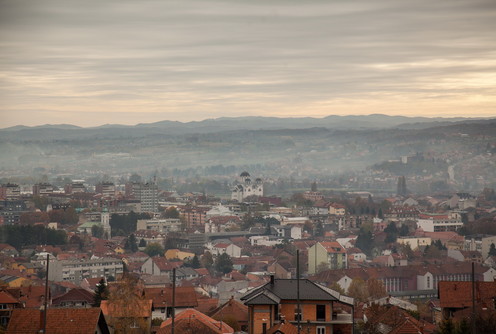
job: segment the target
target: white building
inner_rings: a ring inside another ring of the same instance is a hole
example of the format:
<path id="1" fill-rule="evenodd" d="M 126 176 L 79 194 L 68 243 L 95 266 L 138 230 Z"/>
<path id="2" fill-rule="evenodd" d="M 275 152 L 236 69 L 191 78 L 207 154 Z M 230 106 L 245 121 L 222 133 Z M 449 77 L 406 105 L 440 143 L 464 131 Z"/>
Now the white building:
<path id="1" fill-rule="evenodd" d="M 252 181 L 249 173 L 245 171 L 245 172 L 241 173 L 239 177 L 239 181 L 233 186 L 232 191 L 231 199 L 236 201 L 241 202 L 246 198 L 250 196 L 263 196 L 263 181 L 259 178 L 255 179 L 255 181 Z"/>
<path id="2" fill-rule="evenodd" d="M 423 231 L 428 232 L 456 231 L 463 226 L 460 213 L 455 212 L 451 212 L 449 213 L 438 214 L 430 213 L 425 213 L 419 214 L 419 217 L 417 221 L 417 227 L 422 229 Z"/>
<path id="3" fill-rule="evenodd" d="M 172 218 L 165 219 L 142 219 L 137 221 L 137 230 L 152 230 L 164 233 L 167 232 L 177 232 L 181 230 L 181 223 L 180 219 Z"/>
<path id="4" fill-rule="evenodd" d="M 85 279 L 90 278 L 110 277 L 111 276 L 115 278 L 119 275 L 123 274 L 123 264 L 122 260 L 113 258 L 101 258 L 97 259 L 75 260 L 59 261 L 54 259 L 50 261 L 49 272 L 48 279 L 55 281 L 68 281 L 78 285 Z"/>

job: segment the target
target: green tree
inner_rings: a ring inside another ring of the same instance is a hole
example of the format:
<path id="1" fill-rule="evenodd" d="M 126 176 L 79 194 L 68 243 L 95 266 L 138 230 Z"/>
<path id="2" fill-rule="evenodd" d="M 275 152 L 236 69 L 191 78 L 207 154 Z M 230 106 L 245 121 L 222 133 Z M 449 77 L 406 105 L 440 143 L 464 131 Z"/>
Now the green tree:
<path id="1" fill-rule="evenodd" d="M 367 256 L 371 256 L 372 254 L 373 242 L 373 236 L 371 231 L 366 231 L 365 229 L 361 228 L 358 234 L 355 245 L 363 251 Z"/>
<path id="2" fill-rule="evenodd" d="M 488 255 L 489 254 L 491 256 L 495 256 L 496 254 L 496 247 L 494 243 L 491 243 L 489 251 Z"/>
<path id="3" fill-rule="evenodd" d="M 439 325 L 438 329 L 435 332 L 435 334 L 455 334 L 455 326 L 452 320 L 451 319 L 447 319 L 447 320 L 442 321 Z"/>
<path id="4" fill-rule="evenodd" d="M 151 257 L 158 255 L 163 255 L 164 253 L 164 249 L 160 244 L 156 243 L 149 243 L 146 247 L 144 251 L 145 253 Z"/>
<path id="5" fill-rule="evenodd" d="M 100 225 L 93 225 L 91 228 L 91 232 L 92 236 L 98 238 L 102 238 L 104 234 L 104 230 L 102 226 Z"/>
<path id="6" fill-rule="evenodd" d="M 68 207 L 64 212 L 64 217 L 63 224 L 70 225 L 74 225 L 78 223 L 79 221 L 79 216 L 76 211 L 73 207 Z"/>
<path id="7" fill-rule="evenodd" d="M 404 224 L 400 226 L 399 235 L 402 236 L 408 236 L 409 234 L 409 229 L 408 225 Z"/>
<path id="8" fill-rule="evenodd" d="M 136 238 L 134 234 L 132 232 L 126 240 L 124 247 L 124 249 L 128 251 L 133 253 L 138 251 L 137 239 Z"/>
<path id="9" fill-rule="evenodd" d="M 192 258 L 191 263 L 191 267 L 195 269 L 197 269 L 201 267 L 201 264 L 199 260 L 197 255 L 196 255 Z"/>
<path id="10" fill-rule="evenodd" d="M 200 261 L 203 267 L 210 270 L 212 267 L 214 263 L 214 261 L 211 253 L 207 251 L 201 256 L 201 260 Z"/>
<path id="11" fill-rule="evenodd" d="M 179 212 L 176 207 L 172 206 L 170 207 L 169 207 L 164 211 L 163 216 L 165 218 L 175 218 L 175 219 L 179 218 L 180 215 Z"/>
<path id="12" fill-rule="evenodd" d="M 367 285 L 365 281 L 358 277 L 353 279 L 348 288 L 347 294 L 352 297 L 354 298 L 356 303 L 362 302 L 366 302 L 368 300 L 369 296 L 368 289 Z"/>
<path id="13" fill-rule="evenodd" d="M 103 278 L 96 285 L 93 306 L 96 307 L 100 307 L 101 301 L 103 300 L 107 300 L 108 298 L 109 293 L 108 289 L 107 284 Z"/>
<path id="14" fill-rule="evenodd" d="M 141 237 L 138 247 L 146 247 L 146 241 L 142 238 Z"/>
<path id="15" fill-rule="evenodd" d="M 215 263 L 215 270 L 220 273 L 226 274 L 231 272 L 233 268 L 233 264 L 231 259 L 229 255 L 225 253 L 221 254 L 222 255 L 217 256 Z"/>

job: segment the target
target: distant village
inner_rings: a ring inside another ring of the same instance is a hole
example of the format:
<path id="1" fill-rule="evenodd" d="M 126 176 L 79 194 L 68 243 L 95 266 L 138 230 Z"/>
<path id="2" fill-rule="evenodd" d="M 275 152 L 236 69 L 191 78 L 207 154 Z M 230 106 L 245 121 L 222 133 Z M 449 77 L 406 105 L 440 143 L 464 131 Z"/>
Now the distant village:
<path id="1" fill-rule="evenodd" d="M 316 180 L 309 188 L 286 197 L 266 196 L 264 177 L 244 171 L 228 183 L 230 198 L 224 198 L 204 192 L 179 193 L 160 188 L 153 178 L 145 180 L 134 173 L 125 182 L 105 181 L 93 184 L 73 179 L 60 188 L 47 181 L 34 184 L 5 183 L 0 186 L 0 325 L 5 333 L 243 333 L 255 334 L 294 333 L 336 334 L 370 333 L 494 333 L 496 327 L 496 192 L 489 187 L 477 192 L 436 191 L 429 195 L 417 195 L 409 190 L 409 180 L 402 175 L 396 179 L 396 193 L 387 195 L 363 191 L 323 191 Z"/>

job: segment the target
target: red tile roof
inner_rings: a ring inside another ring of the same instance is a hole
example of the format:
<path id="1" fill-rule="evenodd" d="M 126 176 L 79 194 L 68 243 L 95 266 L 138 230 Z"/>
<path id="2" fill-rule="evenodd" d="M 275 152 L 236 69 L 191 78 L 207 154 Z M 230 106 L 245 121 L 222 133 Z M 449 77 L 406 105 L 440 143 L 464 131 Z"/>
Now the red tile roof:
<path id="1" fill-rule="evenodd" d="M 241 325 L 248 324 L 248 308 L 247 306 L 232 298 L 225 303 L 209 313 L 209 316 L 215 319 L 222 320 L 231 317 L 237 320 Z"/>
<path id="2" fill-rule="evenodd" d="M 92 334 L 96 332 L 99 321 L 106 324 L 99 308 L 50 308 L 47 313 L 47 333 L 56 334 Z M 8 334 L 27 333 L 38 333 L 41 328 L 41 321 L 42 317 L 39 309 L 15 309 L 12 313 L 6 333 Z"/>
<path id="3" fill-rule="evenodd" d="M 105 316 L 109 316 L 113 318 L 126 318 L 131 316 L 134 317 L 139 317 L 146 318 L 151 317 L 152 311 L 152 299 L 140 299 L 138 300 L 134 300 L 132 305 L 120 305 L 112 303 L 107 300 L 102 300 L 100 307 L 102 311 Z"/>
<path id="4" fill-rule="evenodd" d="M 267 334 L 281 333 L 288 334 L 295 334 L 299 333 L 297 327 L 288 322 L 283 322 L 285 323 L 280 323 L 273 326 L 267 330 Z"/>
<path id="5" fill-rule="evenodd" d="M 57 297 L 53 298 L 52 303 L 54 305 L 58 305 L 64 302 L 85 302 L 89 304 L 93 304 L 94 300 L 94 294 L 91 292 L 85 289 L 81 288 L 75 288 L 77 289 L 72 289 L 70 290 L 66 293 Z"/>
<path id="6" fill-rule="evenodd" d="M 13 297 L 12 295 L 5 291 L 0 291 L 0 304 L 20 304 L 19 300 Z"/>
<path id="7" fill-rule="evenodd" d="M 172 306 L 172 287 L 168 287 L 166 288 L 145 288 L 144 290 L 146 298 L 152 299 L 154 307 L 167 306 Z M 198 306 L 198 303 L 195 290 L 191 285 L 186 287 L 176 287 L 175 292 L 175 307 L 194 307 Z"/>
<path id="8" fill-rule="evenodd" d="M 24 304 L 26 308 L 34 307 L 39 308 L 43 304 L 45 292 L 45 286 L 29 286 L 27 287 L 7 288 L 7 292 L 8 292 Z"/>
<path id="9" fill-rule="evenodd" d="M 196 310 L 192 309 L 188 309 L 175 316 L 175 331 L 178 333 L 187 333 L 189 332 L 207 334 L 217 334 L 234 333 L 234 330 L 224 322 L 215 320 Z M 170 317 L 168 320 L 162 323 L 161 327 L 157 332 L 157 334 L 171 334 L 172 320 Z"/>
<path id="10" fill-rule="evenodd" d="M 472 306 L 472 283 L 465 281 L 441 281 L 439 284 L 439 292 L 440 306 L 443 308 L 464 308 Z M 488 307 L 494 309 L 494 298 L 496 298 L 496 282 L 475 282 L 475 296 L 477 304 L 484 304 Z"/>

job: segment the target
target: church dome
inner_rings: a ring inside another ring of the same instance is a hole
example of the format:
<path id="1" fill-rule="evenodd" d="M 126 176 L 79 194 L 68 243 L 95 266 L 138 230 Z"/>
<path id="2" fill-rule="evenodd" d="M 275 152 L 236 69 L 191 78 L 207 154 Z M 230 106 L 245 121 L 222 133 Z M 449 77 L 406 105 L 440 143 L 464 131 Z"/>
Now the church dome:
<path id="1" fill-rule="evenodd" d="M 245 171 L 241 173 L 240 176 L 241 177 L 250 177 L 250 174 L 247 172 Z"/>

